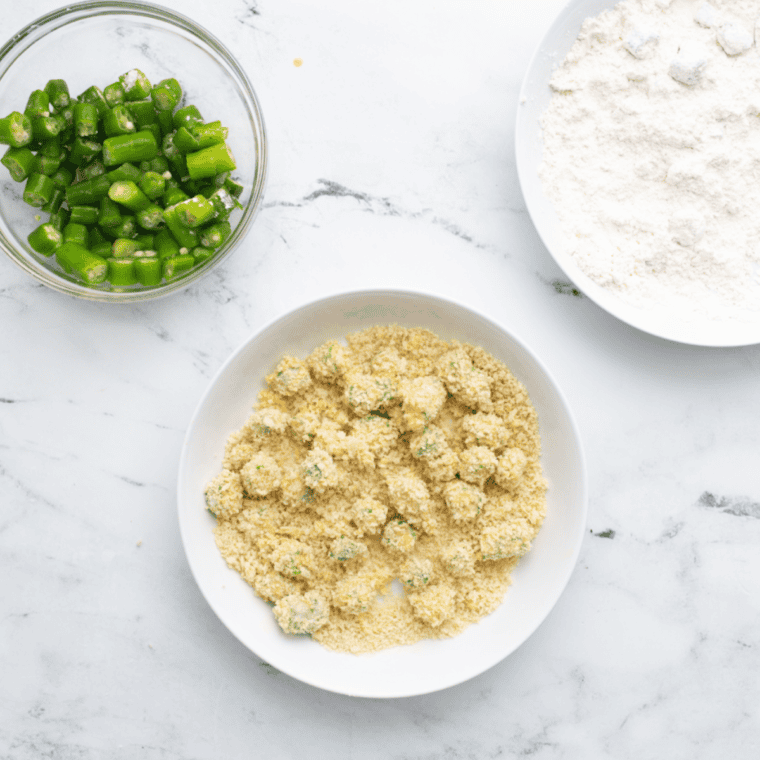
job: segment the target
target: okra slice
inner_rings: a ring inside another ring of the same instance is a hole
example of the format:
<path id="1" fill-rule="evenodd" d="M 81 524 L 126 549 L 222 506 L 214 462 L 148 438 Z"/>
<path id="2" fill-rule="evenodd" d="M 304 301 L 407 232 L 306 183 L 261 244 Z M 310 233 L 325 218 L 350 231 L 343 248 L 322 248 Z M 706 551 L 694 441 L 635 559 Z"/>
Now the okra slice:
<path id="1" fill-rule="evenodd" d="M 164 209 L 163 213 L 164 219 L 169 230 L 180 247 L 190 250 L 199 244 L 199 239 L 198 232 L 194 229 L 188 228 L 179 218 L 177 212 L 177 204 Z"/>
<path id="2" fill-rule="evenodd" d="M 73 143 L 69 158 L 72 163 L 80 165 L 88 162 L 100 153 L 102 147 L 101 143 L 81 137 L 77 136 Z"/>
<path id="3" fill-rule="evenodd" d="M 47 222 L 41 224 L 28 235 L 27 239 L 32 249 L 41 254 L 50 257 L 63 242 L 63 234 L 53 224 Z"/>
<path id="4" fill-rule="evenodd" d="M 193 257 L 196 265 L 199 265 L 211 258 L 216 254 L 215 250 L 211 248 L 207 248 L 202 246 L 198 246 L 191 251 L 191 254 Z"/>
<path id="5" fill-rule="evenodd" d="M 57 110 L 65 108 L 70 104 L 70 95 L 68 86 L 65 80 L 61 79 L 51 79 L 46 84 L 44 90 L 47 94 L 49 99 L 49 103 Z"/>
<path id="6" fill-rule="evenodd" d="M 65 242 L 55 250 L 56 261 L 67 271 L 75 272 L 88 284 L 99 284 L 107 280 L 108 264 L 104 258 L 91 252 L 86 248 L 75 242 Z"/>
<path id="7" fill-rule="evenodd" d="M 48 222 L 61 233 L 63 229 L 68 222 L 69 217 L 69 213 L 67 209 L 60 208 L 56 211 L 50 213 Z"/>
<path id="8" fill-rule="evenodd" d="M 128 238 L 118 238 L 113 241 L 111 248 L 111 256 L 114 258 L 130 258 L 140 247 L 140 246 L 137 240 Z"/>
<path id="9" fill-rule="evenodd" d="M 76 134 L 81 137 L 88 137 L 97 135 L 100 116 L 96 105 L 90 102 L 77 102 L 73 108 L 73 117 L 74 127 Z"/>
<path id="10" fill-rule="evenodd" d="M 50 115 L 50 108 L 49 95 L 43 90 L 34 90 L 30 95 L 25 108 L 24 112 L 31 120 L 35 117 Z"/>
<path id="11" fill-rule="evenodd" d="M 173 126 L 177 129 L 182 126 L 186 127 L 193 123 L 199 122 L 203 123 L 203 118 L 197 107 L 193 105 L 188 105 L 177 110 L 173 115 Z"/>
<path id="12" fill-rule="evenodd" d="M 118 104 L 110 109 L 103 120 L 103 125 L 106 135 L 110 137 L 118 135 L 123 135 L 132 133 L 138 131 L 129 111 L 125 105 Z"/>
<path id="13" fill-rule="evenodd" d="M 111 183 L 123 180 L 130 180 L 136 183 L 138 183 L 142 175 L 142 171 L 132 164 L 127 162 L 108 172 L 108 177 Z"/>
<path id="14" fill-rule="evenodd" d="M 239 182 L 231 178 L 227 178 L 224 183 L 224 187 L 233 197 L 238 198 L 242 195 L 243 185 Z"/>
<path id="15" fill-rule="evenodd" d="M 138 224 L 145 229 L 157 229 L 164 226 L 163 209 L 156 204 L 151 204 L 146 207 L 141 209 L 136 212 L 136 219 Z"/>
<path id="16" fill-rule="evenodd" d="M 145 74 L 140 70 L 136 68 L 122 74 L 119 78 L 119 82 L 124 89 L 126 101 L 138 101 L 143 100 L 149 97 L 151 90 L 151 83 Z"/>
<path id="17" fill-rule="evenodd" d="M 163 261 L 163 275 L 165 279 L 170 280 L 180 276 L 191 269 L 195 265 L 195 260 L 191 254 L 183 254 Z"/>
<path id="18" fill-rule="evenodd" d="M 143 192 L 136 183 L 130 180 L 116 181 L 111 185 L 108 192 L 108 196 L 111 200 L 124 206 L 132 211 L 137 212 L 151 205 L 150 199 Z"/>
<path id="19" fill-rule="evenodd" d="M 88 248 L 92 251 L 94 246 L 99 245 L 103 243 L 107 243 L 110 251 L 111 241 L 105 236 L 100 228 L 96 226 L 91 226 L 88 228 L 89 232 Z"/>
<path id="20" fill-rule="evenodd" d="M 78 175 L 79 181 L 86 179 L 90 179 L 96 176 L 102 175 L 106 173 L 106 169 L 102 162 L 96 158 L 87 165 L 78 168 Z"/>
<path id="21" fill-rule="evenodd" d="M 179 82 L 176 78 L 167 78 L 159 82 L 151 91 L 151 97 L 155 107 L 159 110 L 169 110 L 173 111 L 179 104 L 182 98 L 183 92 L 182 88 Z M 153 96 L 156 91 L 157 97 Z"/>
<path id="22" fill-rule="evenodd" d="M 116 227 L 108 230 L 109 233 L 117 237 L 126 238 L 136 238 L 138 233 L 135 217 L 131 215 L 123 215 L 120 224 Z"/>
<path id="23" fill-rule="evenodd" d="M 199 138 L 195 135 L 187 128 L 183 126 L 176 130 L 172 140 L 174 145 L 178 149 L 180 153 L 186 154 L 198 150 L 202 147 Z"/>
<path id="24" fill-rule="evenodd" d="M 215 212 L 215 219 L 218 221 L 224 221 L 228 218 L 234 209 L 240 206 L 239 202 L 223 187 L 214 191 L 209 197 L 209 201 L 213 204 Z"/>
<path id="25" fill-rule="evenodd" d="M 165 208 L 179 203 L 189 198 L 191 196 L 184 192 L 177 181 L 173 179 L 168 179 L 166 183 L 166 188 L 163 195 L 162 202 Z"/>
<path id="26" fill-rule="evenodd" d="M 156 115 L 152 100 L 143 100 L 141 101 L 134 101 L 125 103 L 138 129 L 139 130 L 148 125 L 156 123 Z"/>
<path id="27" fill-rule="evenodd" d="M 98 115 L 100 119 L 104 118 L 109 108 L 102 91 L 96 86 L 91 86 L 77 98 L 79 102 L 83 102 L 92 103 L 97 109 Z"/>
<path id="28" fill-rule="evenodd" d="M 103 90 L 103 94 L 107 104 L 111 108 L 125 102 L 125 92 L 121 82 L 116 82 L 106 86 Z"/>
<path id="29" fill-rule="evenodd" d="M 56 138 L 42 145 L 36 156 L 38 171 L 49 176 L 51 176 L 57 172 L 64 161 L 66 157 L 66 151 L 61 146 L 57 138 Z"/>
<path id="30" fill-rule="evenodd" d="M 57 185 L 55 185 L 49 200 L 41 207 L 41 210 L 50 213 L 52 213 L 59 210 L 65 198 L 65 189 Z"/>
<path id="31" fill-rule="evenodd" d="M 74 206 L 70 208 L 70 222 L 85 225 L 93 225 L 96 223 L 98 216 L 98 208 L 93 206 L 83 206 Z"/>
<path id="32" fill-rule="evenodd" d="M 199 149 L 207 148 L 209 146 L 225 142 L 228 135 L 228 129 L 222 126 L 220 120 L 206 124 L 201 124 L 197 123 L 190 126 L 190 132 L 197 138 L 199 145 Z"/>
<path id="33" fill-rule="evenodd" d="M 132 259 L 118 258 L 107 259 L 108 267 L 108 279 L 113 287 L 126 287 L 135 284 L 137 281 L 135 273 L 134 262 Z"/>
<path id="34" fill-rule="evenodd" d="M 197 195 L 189 199 L 181 202 L 174 206 L 176 215 L 180 222 L 189 228 L 196 228 L 213 219 L 215 212 L 214 205 L 207 199 L 201 195 Z"/>
<path id="35" fill-rule="evenodd" d="M 101 228 L 109 229 L 118 227 L 121 224 L 122 218 L 119 206 L 106 195 L 100 200 L 98 217 L 97 221 Z"/>
<path id="36" fill-rule="evenodd" d="M 65 189 L 69 185 L 70 185 L 74 177 L 72 172 L 64 166 L 60 166 L 53 174 L 49 175 L 56 185 Z"/>
<path id="37" fill-rule="evenodd" d="M 156 286 L 160 284 L 162 277 L 162 262 L 157 258 L 140 258 L 134 260 L 134 269 L 137 282 L 144 286 Z"/>
<path id="38" fill-rule="evenodd" d="M 221 246 L 227 239 L 231 233 L 231 225 L 225 221 L 208 226 L 201 231 L 200 238 L 200 242 L 203 247 L 215 249 Z"/>
<path id="39" fill-rule="evenodd" d="M 34 170 L 36 166 L 36 158 L 30 149 L 26 147 L 17 148 L 9 147 L 0 161 L 8 170 L 12 178 L 18 182 L 25 180 Z"/>
<path id="40" fill-rule="evenodd" d="M 189 175 L 191 179 L 200 179 L 214 176 L 222 172 L 234 170 L 236 165 L 233 155 L 226 143 L 219 143 L 187 155 L 186 160 Z"/>
<path id="41" fill-rule="evenodd" d="M 111 184 L 107 174 L 105 174 L 74 184 L 69 185 L 66 190 L 66 200 L 69 207 L 76 205 L 94 205 L 100 202 L 101 198 L 107 195 Z"/>
<path id="42" fill-rule="evenodd" d="M 158 147 L 156 139 L 153 133 L 145 129 L 138 132 L 110 137 L 106 138 L 103 143 L 103 160 L 106 166 L 111 166 L 127 162 L 138 163 L 144 160 L 150 160 L 158 155 Z"/>
<path id="43" fill-rule="evenodd" d="M 55 185 L 49 177 L 39 172 L 34 172 L 28 176 L 23 195 L 24 201 L 30 205 L 37 208 L 41 208 L 50 201 Z"/>
<path id="44" fill-rule="evenodd" d="M 33 139 L 39 142 L 44 142 L 52 139 L 59 135 L 65 126 L 65 122 L 59 115 L 52 115 L 48 116 L 40 116 L 32 118 L 32 127 Z"/>
<path id="45" fill-rule="evenodd" d="M 69 221 L 68 225 L 65 225 L 62 231 L 63 239 L 64 242 L 74 242 L 86 248 L 88 247 L 89 241 L 89 234 L 86 225 L 76 223 Z"/>
<path id="46" fill-rule="evenodd" d="M 180 254 L 180 246 L 168 229 L 160 230 L 155 236 L 154 241 L 154 246 L 158 256 L 162 259 L 171 258 Z"/>
<path id="47" fill-rule="evenodd" d="M 163 195 L 166 184 L 166 179 L 163 175 L 156 172 L 148 170 L 142 176 L 138 184 L 139 187 L 150 200 L 154 201 Z"/>
<path id="48" fill-rule="evenodd" d="M 110 258 L 112 245 L 110 241 L 105 240 L 94 244 L 90 242 L 89 250 L 93 253 L 106 259 L 107 260 Z"/>
<path id="49" fill-rule="evenodd" d="M 26 114 L 15 111 L 0 120 L 0 143 L 9 145 L 15 148 L 23 147 L 31 143 L 33 138 L 32 131 L 32 123 L 30 118 Z"/>

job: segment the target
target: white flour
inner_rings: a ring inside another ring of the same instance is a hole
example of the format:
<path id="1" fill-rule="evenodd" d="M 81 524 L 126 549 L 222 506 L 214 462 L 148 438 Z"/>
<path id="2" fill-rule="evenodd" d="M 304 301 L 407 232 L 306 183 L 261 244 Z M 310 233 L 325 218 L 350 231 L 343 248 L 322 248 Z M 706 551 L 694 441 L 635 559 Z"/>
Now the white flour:
<path id="1" fill-rule="evenodd" d="M 550 84 L 555 93 L 542 119 L 544 159 L 540 174 L 546 194 L 555 204 L 572 257 L 591 279 L 638 307 L 668 307 L 678 318 L 757 319 L 760 300 L 760 51 L 755 43 L 755 22 L 760 16 L 760 0 L 672 0 L 627 0 L 587 21 L 565 61 L 556 69 Z"/>

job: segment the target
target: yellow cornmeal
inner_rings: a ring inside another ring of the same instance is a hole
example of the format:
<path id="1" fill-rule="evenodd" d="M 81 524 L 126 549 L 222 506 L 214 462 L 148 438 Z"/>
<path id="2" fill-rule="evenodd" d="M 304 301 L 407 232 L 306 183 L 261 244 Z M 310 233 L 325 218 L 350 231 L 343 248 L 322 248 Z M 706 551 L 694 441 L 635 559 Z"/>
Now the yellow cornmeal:
<path id="1" fill-rule="evenodd" d="M 250 419 L 227 441 L 222 471 L 206 487 L 206 502 L 217 518 L 216 542 L 225 559 L 265 600 L 274 603 L 273 613 L 285 633 L 306 633 L 330 649 L 357 653 L 453 635 L 496 609 L 510 584 L 511 572 L 538 532 L 546 512 L 546 484 L 542 474 L 537 416 L 526 391 L 505 366 L 479 347 L 442 340 L 427 330 L 392 326 L 374 327 L 322 345 L 305 359 L 285 356 L 270 376 Z M 398 578 L 405 593 L 393 593 L 391 582 Z"/>

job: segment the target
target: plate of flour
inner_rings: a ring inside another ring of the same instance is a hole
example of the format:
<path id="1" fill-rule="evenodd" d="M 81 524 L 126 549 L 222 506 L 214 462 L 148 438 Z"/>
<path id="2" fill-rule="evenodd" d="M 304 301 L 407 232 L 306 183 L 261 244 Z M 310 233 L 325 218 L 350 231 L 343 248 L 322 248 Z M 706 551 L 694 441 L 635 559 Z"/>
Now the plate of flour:
<path id="1" fill-rule="evenodd" d="M 760 343 L 760 87 L 760 49 L 755 40 L 755 22 L 760 16 L 760 0 L 737 3 L 697 0 L 572 0 L 557 17 L 533 56 L 522 86 L 516 126 L 516 154 L 518 173 L 526 204 L 543 242 L 564 272 L 599 306 L 632 326 L 665 339 L 703 346 L 736 346 Z"/>

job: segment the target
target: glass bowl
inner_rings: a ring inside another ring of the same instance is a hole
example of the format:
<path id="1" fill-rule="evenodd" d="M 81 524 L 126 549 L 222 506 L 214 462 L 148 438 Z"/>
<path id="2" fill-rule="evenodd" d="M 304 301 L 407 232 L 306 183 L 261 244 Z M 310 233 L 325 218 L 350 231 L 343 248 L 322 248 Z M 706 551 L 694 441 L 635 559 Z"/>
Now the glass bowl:
<path id="1" fill-rule="evenodd" d="M 219 40 L 189 19 L 163 7 L 139 3 L 97 1 L 68 5 L 35 20 L 12 37 L 0 50 L 0 103 L 4 104 L 3 116 L 14 110 L 23 111 L 30 92 L 43 88 L 49 79 L 64 78 L 73 98 L 94 84 L 102 88 L 133 68 L 141 69 L 153 83 L 174 76 L 184 89 L 183 104 L 195 104 L 207 120 L 219 120 L 230 130 L 227 141 L 238 165 L 232 175 L 244 186 L 239 200 L 244 207 L 229 218 L 233 228 L 230 237 L 212 258 L 182 276 L 154 287 L 132 286 L 112 291 L 110 284 L 86 286 L 58 266 L 53 255 L 50 259 L 31 250 L 26 237 L 47 215 L 22 201 L 24 182 L 14 182 L 3 166 L 0 170 L 0 248 L 16 264 L 48 287 L 73 296 L 98 301 L 137 302 L 177 292 L 208 274 L 238 247 L 253 221 L 262 199 L 266 175 L 267 151 L 265 127 L 259 103 L 249 79 L 233 56 Z"/>

